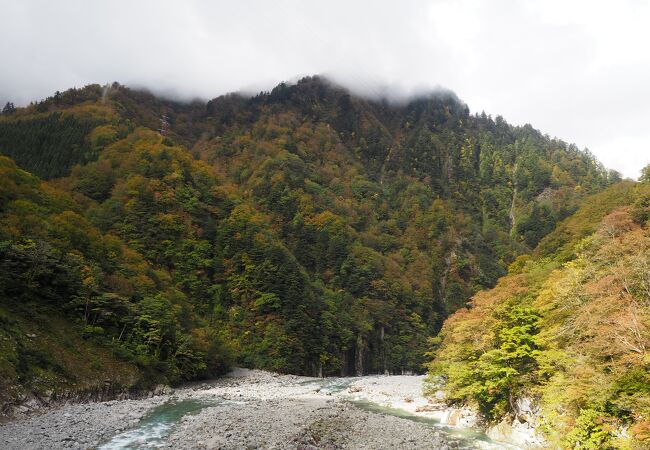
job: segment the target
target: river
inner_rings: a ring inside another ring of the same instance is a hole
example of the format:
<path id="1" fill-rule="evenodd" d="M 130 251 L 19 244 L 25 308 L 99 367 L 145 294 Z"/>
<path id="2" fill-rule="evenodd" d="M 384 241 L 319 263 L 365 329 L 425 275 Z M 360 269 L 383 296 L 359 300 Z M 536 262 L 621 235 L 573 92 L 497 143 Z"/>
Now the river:
<path id="1" fill-rule="evenodd" d="M 170 394 L 141 400 L 116 401 L 105 403 L 66 406 L 0 426 L 0 447 L 9 449 L 28 448 L 97 448 L 103 450 L 165 448 L 220 448 L 224 449 L 255 448 L 294 449 L 413 449 L 417 448 L 452 449 L 512 449 L 516 447 L 492 441 L 475 429 L 450 427 L 441 424 L 439 417 L 415 412 L 416 406 L 429 403 L 421 394 L 422 377 L 400 376 L 341 378 L 311 378 L 272 374 L 260 371 L 237 370 L 230 377 L 180 388 Z"/>

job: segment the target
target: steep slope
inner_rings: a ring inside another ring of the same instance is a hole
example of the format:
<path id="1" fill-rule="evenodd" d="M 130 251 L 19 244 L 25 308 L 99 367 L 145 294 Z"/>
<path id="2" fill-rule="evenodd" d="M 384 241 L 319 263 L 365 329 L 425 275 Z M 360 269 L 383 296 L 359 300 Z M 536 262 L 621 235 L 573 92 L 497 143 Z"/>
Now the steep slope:
<path id="1" fill-rule="evenodd" d="M 0 343 L 0 403 L 2 409 L 31 392 L 41 397 L 66 396 L 66 392 L 99 396 L 126 389 L 147 387 L 158 382 L 172 382 L 221 373 L 228 366 L 228 353 L 221 343 L 220 333 L 203 316 L 199 317 L 187 296 L 173 285 L 168 273 L 152 266 L 136 251 L 114 235 L 103 233 L 83 216 L 83 209 L 65 192 L 55 189 L 17 167 L 9 158 L 0 157 L 0 317 L 2 339 Z"/>
<path id="2" fill-rule="evenodd" d="M 469 115 L 467 107 L 451 93 L 440 93 L 401 105 L 362 99 L 316 78 L 308 78 L 293 86 L 281 85 L 269 92 L 250 99 L 227 96 L 209 102 L 206 122 L 216 127 L 193 146 L 195 154 L 214 165 L 225 180 L 238 190 L 239 195 L 269 213 L 283 240 L 305 270 L 330 289 L 350 292 L 370 315 L 353 317 L 352 323 L 367 322 L 367 330 L 353 330 L 357 342 L 344 343 L 346 366 L 361 354 L 369 370 L 395 370 L 397 361 L 381 362 L 383 350 L 400 357 L 408 347 L 415 350 L 406 368 L 418 370 L 418 356 L 424 349 L 422 336 L 435 333 L 445 317 L 459 307 L 476 291 L 493 285 L 509 263 L 553 229 L 555 223 L 572 212 L 585 193 L 597 191 L 614 179 L 589 155 L 563 143 L 546 138 L 530 127 L 513 128 L 500 119 Z M 395 332 L 407 336 L 421 335 L 406 345 L 390 340 Z M 403 320 L 391 320 L 402 305 L 409 305 Z M 403 333 L 399 322 L 411 324 Z"/>
<path id="3" fill-rule="evenodd" d="M 111 123 L 119 124 L 118 116 L 113 113 L 111 109 L 103 105 L 90 104 L 86 105 L 73 106 L 63 111 L 57 111 L 37 113 L 26 113 L 20 110 L 11 115 L 0 116 L 0 147 L 6 155 L 14 159 L 23 167 L 44 178 L 54 178 L 68 174 L 73 165 L 94 160 L 105 143 L 111 132 L 124 133 L 125 129 L 113 129 Z"/>
<path id="4" fill-rule="evenodd" d="M 408 370 L 421 371 L 428 338 L 436 334 L 445 318 L 479 290 L 492 287 L 515 257 L 527 252 L 563 218 L 572 213 L 588 193 L 599 191 L 615 180 L 589 153 L 544 136 L 531 127 L 512 127 L 503 120 L 472 114 L 452 93 L 440 93 L 401 104 L 360 98 L 321 79 L 309 78 L 251 98 L 229 95 L 204 103 L 181 104 L 115 85 L 68 91 L 0 118 L 0 152 L 16 159 L 21 167 L 49 179 L 45 183 L 13 167 L 13 176 L 37 186 L 35 197 L 11 185 L 2 185 L 2 249 L 21 249 L 32 241 L 55 250 L 54 268 L 81 256 L 100 281 L 87 287 L 58 292 L 56 311 L 78 338 L 105 347 L 143 333 L 159 344 L 146 347 L 132 342 L 131 361 L 156 362 L 157 372 L 171 381 L 217 373 L 226 362 L 231 347 L 239 364 L 294 373 L 345 374 Z M 2 304 L 14 312 L 23 295 L 35 306 L 49 301 L 21 277 L 2 278 Z M 137 268 L 115 270 L 121 254 L 138 259 Z M 70 301 L 101 312 L 88 324 L 88 313 L 66 307 Z M 116 256 L 93 243 L 105 239 L 124 249 Z M 171 328 L 149 333 L 142 330 L 143 315 L 160 328 L 163 322 Z M 187 337 L 197 346 L 181 368 Z M 62 272 L 76 279 L 84 272 L 76 267 Z M 36 132 L 40 137 L 33 145 L 22 138 Z M 28 311 L 17 312 L 21 320 L 30 321 Z M 156 317 L 162 311 L 173 311 L 173 317 Z M 25 385 L 34 377 L 28 374 L 19 379 Z"/>
<path id="5" fill-rule="evenodd" d="M 470 308 L 460 310 L 447 320 L 438 338 L 431 371 L 446 378 L 446 390 L 451 401 L 476 403 L 489 421 L 497 422 L 508 416 L 530 421 L 530 414 L 521 411 L 519 399 L 529 398 L 541 407 L 540 417 L 531 418 L 551 443 L 567 448 L 647 448 L 650 437 L 650 290 L 650 231 L 648 227 L 650 184 L 621 183 L 588 199 L 578 212 L 564 221 L 542 241 L 534 255 L 520 257 L 510 266 L 509 275 L 501 279 L 494 289 L 481 292 L 472 299 Z"/>

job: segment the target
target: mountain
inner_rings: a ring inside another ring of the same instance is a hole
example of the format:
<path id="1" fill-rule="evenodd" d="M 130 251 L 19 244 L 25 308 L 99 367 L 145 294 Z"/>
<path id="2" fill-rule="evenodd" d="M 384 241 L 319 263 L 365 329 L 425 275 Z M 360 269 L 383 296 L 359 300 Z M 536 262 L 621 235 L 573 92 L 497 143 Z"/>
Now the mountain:
<path id="1" fill-rule="evenodd" d="M 518 257 L 495 288 L 478 293 L 471 299 L 469 307 L 460 310 L 447 320 L 435 342 L 434 359 L 430 367 L 433 374 L 444 377 L 448 397 L 453 403 L 477 405 L 489 422 L 532 421 L 520 407 L 522 398 L 537 405 L 541 412 L 532 422 L 543 432 L 551 447 L 597 449 L 628 448 L 637 449 L 648 448 L 650 441 L 650 246 L 650 183 L 625 183 L 615 185 L 585 200 L 582 207 L 545 236 L 532 254 Z"/>
<path id="2" fill-rule="evenodd" d="M 403 103 L 363 98 L 316 76 L 251 97 L 230 94 L 205 102 L 180 103 L 116 84 L 73 89 L 0 116 L 0 243 L 0 310 L 1 330 L 0 375 L 5 405 L 23 398 L 27 391 L 46 396 L 67 391 L 102 395 L 107 384 L 113 390 L 136 389 L 160 382 L 177 382 L 221 374 L 231 363 L 291 373 L 334 375 L 424 370 L 429 339 L 437 334 L 445 320 L 478 292 L 493 287 L 517 258 L 547 244 L 556 225 L 574 213 L 590 194 L 598 193 L 621 178 L 603 168 L 589 152 L 542 134 L 530 126 L 514 127 L 501 118 L 472 113 L 452 92 L 438 92 Z"/>

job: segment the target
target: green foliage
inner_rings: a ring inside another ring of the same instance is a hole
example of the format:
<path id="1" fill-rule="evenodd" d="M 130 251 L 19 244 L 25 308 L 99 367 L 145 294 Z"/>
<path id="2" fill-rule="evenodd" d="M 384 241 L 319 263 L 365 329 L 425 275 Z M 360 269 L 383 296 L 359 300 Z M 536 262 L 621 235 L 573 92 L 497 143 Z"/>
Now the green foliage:
<path id="1" fill-rule="evenodd" d="M 522 236 L 525 243 L 532 248 L 536 247 L 540 240 L 554 229 L 557 221 L 554 215 L 554 213 L 549 206 L 544 204 L 540 205 L 535 204 L 531 213 L 527 218 L 518 224 L 517 232 Z"/>
<path id="2" fill-rule="evenodd" d="M 603 413 L 594 409 L 582 409 L 574 427 L 566 436 L 565 441 L 567 448 L 591 450 L 603 450 L 615 448 L 611 444 L 612 433 L 607 429 L 607 425 L 603 424 Z"/>
<path id="3" fill-rule="evenodd" d="M 596 230 L 603 217 L 621 205 L 632 203 L 636 198 L 635 190 L 630 188 L 634 185 L 628 182 L 622 182 L 612 186 L 604 191 L 587 198 L 582 207 L 572 215 L 558 224 L 556 228 L 541 240 L 534 252 L 540 256 L 551 256 L 560 261 L 566 261 L 575 257 L 575 249 L 577 244 Z"/>
<path id="4" fill-rule="evenodd" d="M 494 289 L 478 293 L 472 300 L 471 309 L 460 310 L 446 321 L 433 351 L 432 374 L 445 377 L 449 398 L 453 401 L 478 403 L 487 418 L 498 422 L 507 414 L 518 415 L 515 400 L 519 397 L 532 398 L 542 409 L 536 424 L 546 433 L 550 444 L 568 448 L 643 448 L 647 443 L 647 416 L 650 412 L 650 386 L 647 351 L 650 346 L 648 288 L 650 239 L 646 229 L 634 222 L 635 209 L 644 202 L 647 191 L 645 185 L 623 182 L 593 196 L 572 216 L 561 222 L 555 230 L 544 238 L 533 256 L 520 256 L 510 267 L 509 275 L 501 279 Z M 492 335 L 485 335 L 486 328 L 494 331 Z"/>
<path id="5" fill-rule="evenodd" d="M 650 218 L 650 188 L 647 188 L 648 184 L 644 183 L 643 185 L 639 186 L 638 191 L 639 191 L 637 197 L 632 206 L 631 212 L 630 213 L 634 222 L 642 226 L 646 224 Z"/>
<path id="6" fill-rule="evenodd" d="M 537 359 L 540 353 L 536 338 L 539 328 L 540 316 L 530 308 L 515 304 L 510 304 L 496 313 L 491 348 L 483 352 L 476 352 L 465 361 L 458 361 L 446 370 L 443 365 L 432 365 L 431 369 L 448 377 L 447 386 L 455 400 L 472 400 L 476 402 L 485 416 L 492 420 L 497 419 L 509 411 L 513 402 L 537 367 Z"/>
<path id="7" fill-rule="evenodd" d="M 33 177 L 18 169 L 7 158 L 0 158 L 0 170 L 5 181 L 2 212 L 0 220 L 0 306 L 12 316 L 22 320 L 43 315 L 49 316 L 54 320 L 65 319 L 69 324 L 71 339 L 87 341 L 126 362 L 137 365 L 142 372 L 149 374 L 149 383 L 162 381 L 175 382 L 218 374 L 227 369 L 231 357 L 218 332 L 208 323 L 195 314 L 185 295 L 174 288 L 168 275 L 155 269 L 114 235 L 103 234 L 81 215 L 65 208 L 70 205 L 64 193 L 41 184 Z M 1 366 L 7 378 L 28 385 L 38 380 L 45 380 L 43 386 L 34 388 L 46 390 L 63 386 L 75 380 L 74 370 L 64 364 L 69 355 L 57 353 L 61 361 L 46 353 L 31 352 L 21 337 L 25 332 L 9 335 L 16 342 L 18 359 L 9 351 L 3 354 Z M 37 337 L 44 345 L 59 346 L 48 341 L 47 331 Z M 104 365 L 88 360 L 88 370 L 100 370 Z M 214 336 L 212 343 L 199 336 Z"/>
<path id="8" fill-rule="evenodd" d="M 58 111 L 47 115 L 24 118 L 20 116 L 11 116 L 11 120 L 0 120 L 0 152 L 14 159 L 20 166 L 41 177 L 48 179 L 66 175 L 75 164 L 84 163 L 97 158 L 97 146 L 93 146 L 88 140 L 88 136 L 94 128 L 102 122 L 104 118 L 78 118 L 72 114 L 64 115 Z"/>
<path id="9" fill-rule="evenodd" d="M 650 182 L 650 164 L 648 165 L 647 165 L 641 170 L 641 174 L 639 178 L 639 181 L 644 183 L 649 182 Z"/>
<path id="10" fill-rule="evenodd" d="M 14 102 L 7 102 L 3 108 L 2 110 L 2 114 L 5 115 L 9 115 L 15 113 L 16 109 L 14 104 L 12 103 Z"/>
<path id="11" fill-rule="evenodd" d="M 527 252 L 582 201 L 583 197 L 606 186 L 611 178 L 592 155 L 526 127 L 511 127 L 503 119 L 474 114 L 451 93 L 441 93 L 400 105 L 361 99 L 316 77 L 247 99 L 233 95 L 184 105 L 115 85 L 72 89 L 0 118 L 0 151 L 14 156 L 19 166 L 51 180 L 45 183 L 0 157 L 0 238 L 3 244 L 3 301 L 17 317 L 34 308 L 44 308 L 72 325 L 78 342 L 107 349 L 151 378 L 177 381 L 221 373 L 234 357 L 238 364 L 287 372 L 328 375 L 379 372 L 422 371 L 428 338 L 437 333 L 446 317 L 463 306 L 474 293 L 493 286 L 516 257 Z M 536 347 L 521 355 L 511 349 L 536 333 L 534 327 L 511 335 L 504 330 L 519 321 L 534 320 L 536 312 L 511 310 L 494 332 L 498 353 L 488 353 L 473 370 L 494 385 L 483 402 L 500 405 L 520 388 L 519 374 L 534 366 Z M 161 114 L 169 117 L 169 131 L 165 137 L 156 132 Z"/>

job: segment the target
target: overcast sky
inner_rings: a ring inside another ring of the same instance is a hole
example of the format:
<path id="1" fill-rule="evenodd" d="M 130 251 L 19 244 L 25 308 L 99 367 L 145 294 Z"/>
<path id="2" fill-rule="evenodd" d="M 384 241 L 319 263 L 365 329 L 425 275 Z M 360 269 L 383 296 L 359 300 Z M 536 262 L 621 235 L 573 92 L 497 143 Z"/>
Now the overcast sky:
<path id="1" fill-rule="evenodd" d="M 0 0 L 0 102 L 11 100 L 21 105 L 70 87 L 115 81 L 177 96 L 211 98 L 230 91 L 267 89 L 280 82 L 311 74 L 326 74 L 350 88 L 367 92 L 382 84 L 404 93 L 441 86 L 454 90 L 474 112 L 485 111 L 515 124 L 529 123 L 546 133 L 590 149 L 607 166 L 636 179 L 641 167 L 650 162 L 650 1 L 497 0 L 304 1 L 243 1 Z"/>

